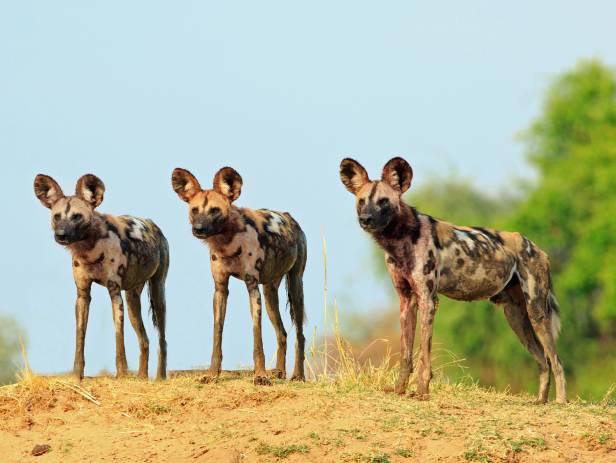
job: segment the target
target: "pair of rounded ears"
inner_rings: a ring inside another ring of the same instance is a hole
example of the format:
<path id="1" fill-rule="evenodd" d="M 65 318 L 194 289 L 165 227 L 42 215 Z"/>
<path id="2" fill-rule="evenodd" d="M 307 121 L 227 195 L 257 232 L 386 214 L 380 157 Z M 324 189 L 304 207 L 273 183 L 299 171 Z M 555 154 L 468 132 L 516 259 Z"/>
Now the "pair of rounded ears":
<path id="1" fill-rule="evenodd" d="M 75 195 L 90 205 L 93 209 L 99 206 L 103 200 L 105 189 L 104 183 L 96 176 L 92 174 L 86 174 L 79 178 L 76 184 Z M 50 176 L 40 174 L 35 177 L 34 184 L 34 191 L 36 196 L 44 206 L 51 209 L 59 200 L 65 197 L 64 193 L 58 183 Z"/>
<path id="2" fill-rule="evenodd" d="M 236 170 L 230 167 L 222 167 L 215 175 L 213 181 L 213 189 L 217 192 L 225 196 L 232 202 L 236 200 L 240 195 L 243 182 L 242 178 Z M 176 168 L 172 174 L 172 186 L 174 190 L 183 201 L 188 202 L 198 193 L 203 190 L 198 181 L 194 175 L 186 169 Z"/>
<path id="3" fill-rule="evenodd" d="M 413 172 L 411 167 L 407 161 L 400 157 L 394 157 L 385 164 L 382 173 L 381 181 L 385 182 L 391 186 L 394 190 L 401 194 L 408 190 L 412 182 Z M 356 195 L 362 187 L 370 181 L 367 172 L 363 166 L 352 158 L 346 158 L 341 161 L 340 168 L 340 177 L 347 190 Z"/>

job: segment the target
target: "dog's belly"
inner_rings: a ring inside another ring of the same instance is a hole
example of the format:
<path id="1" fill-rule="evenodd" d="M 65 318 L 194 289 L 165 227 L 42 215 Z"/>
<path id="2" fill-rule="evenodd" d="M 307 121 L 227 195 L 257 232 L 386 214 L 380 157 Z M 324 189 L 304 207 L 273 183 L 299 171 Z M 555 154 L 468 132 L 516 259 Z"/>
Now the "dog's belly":
<path id="1" fill-rule="evenodd" d="M 505 254 L 496 256 L 492 254 L 483 258 L 467 259 L 456 258 L 451 261 L 445 261 L 441 267 L 438 288 L 439 293 L 456 300 L 470 301 L 490 298 L 498 293 L 507 285 L 515 270 L 515 259 Z"/>

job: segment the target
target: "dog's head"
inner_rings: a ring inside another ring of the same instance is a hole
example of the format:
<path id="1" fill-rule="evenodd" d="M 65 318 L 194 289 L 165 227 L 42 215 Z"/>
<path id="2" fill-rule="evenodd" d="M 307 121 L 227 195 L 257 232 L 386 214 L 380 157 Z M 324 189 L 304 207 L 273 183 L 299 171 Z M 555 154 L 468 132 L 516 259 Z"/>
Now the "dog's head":
<path id="1" fill-rule="evenodd" d="M 84 175 L 77 181 L 75 195 L 66 197 L 57 182 L 50 176 L 39 174 L 34 181 L 34 193 L 44 206 L 51 210 L 52 227 L 56 242 L 62 245 L 70 245 L 86 238 L 92 223 L 95 208 L 99 206 L 103 200 L 105 186 L 99 178 L 91 174 Z"/>
<path id="2" fill-rule="evenodd" d="M 401 198 L 402 194 L 409 189 L 413 175 L 411 166 L 403 159 L 398 156 L 385 163 L 380 180 L 370 180 L 364 167 L 355 160 L 348 158 L 343 159 L 340 166 L 340 177 L 347 190 L 355 195 L 358 220 L 363 229 L 372 233 L 384 230 L 400 212 Z"/>
<path id="3" fill-rule="evenodd" d="M 179 168 L 174 169 L 172 176 L 172 187 L 179 197 L 189 205 L 189 220 L 192 226 L 193 235 L 198 238 L 205 239 L 222 233 L 227 227 L 233 202 L 241 195 L 242 179 L 239 173 L 230 167 L 224 167 L 215 174 L 212 189 L 202 189 L 196 177 L 187 170 Z"/>

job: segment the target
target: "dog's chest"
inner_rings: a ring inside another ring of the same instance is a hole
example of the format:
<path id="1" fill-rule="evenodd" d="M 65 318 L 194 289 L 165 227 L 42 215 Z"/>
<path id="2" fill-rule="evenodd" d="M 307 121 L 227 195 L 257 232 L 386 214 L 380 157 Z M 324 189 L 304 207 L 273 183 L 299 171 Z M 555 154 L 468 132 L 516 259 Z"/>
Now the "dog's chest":
<path id="1" fill-rule="evenodd" d="M 264 251 L 260 245 L 257 232 L 253 227 L 247 227 L 244 231 L 236 234 L 228 244 L 215 246 L 210 248 L 210 254 L 212 270 L 214 274 L 229 274 L 244 280 L 248 275 L 258 279 L 265 257 Z"/>
<path id="2" fill-rule="evenodd" d="M 87 279 L 97 282 L 105 286 L 111 281 L 120 283 L 126 271 L 128 263 L 127 257 L 122 251 L 120 238 L 115 234 L 111 233 L 106 237 L 98 240 L 91 250 L 81 252 L 73 254 L 73 271 L 76 278 Z"/>

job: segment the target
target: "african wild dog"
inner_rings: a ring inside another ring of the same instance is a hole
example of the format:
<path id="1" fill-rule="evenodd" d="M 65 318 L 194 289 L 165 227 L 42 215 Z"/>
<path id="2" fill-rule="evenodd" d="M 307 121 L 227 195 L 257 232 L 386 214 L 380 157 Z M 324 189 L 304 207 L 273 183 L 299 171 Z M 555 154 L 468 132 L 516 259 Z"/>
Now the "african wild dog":
<path id="1" fill-rule="evenodd" d="M 124 311 L 121 290 L 125 291 L 130 321 L 136 332 L 140 344 L 139 377 L 148 377 L 148 364 L 149 342 L 142 318 L 140 296 L 147 281 L 153 322 L 159 333 L 159 343 L 157 379 L 166 378 L 165 301 L 165 283 L 169 262 L 168 244 L 160 229 L 150 220 L 144 220 L 128 216 L 115 216 L 98 213 L 95 209 L 102 203 L 105 189 L 103 182 L 96 176 L 88 174 L 78 179 L 75 196 L 65 196 L 57 182 L 47 175 L 37 175 L 34 182 L 34 190 L 37 197 L 52 213 L 52 226 L 56 241 L 70 250 L 72 257 L 72 270 L 77 289 L 76 314 L 76 348 L 73 372 L 82 380 L 84 373 L 84 343 L 89 312 L 91 284 L 95 282 L 107 288 L 111 298 L 115 328 L 117 377 L 128 374 L 123 331 Z"/>
<path id="2" fill-rule="evenodd" d="M 547 402 L 551 367 L 556 381 L 556 402 L 566 403 L 564 371 L 556 351 L 555 343 L 560 327 L 558 307 L 552 288 L 548 256 L 533 243 L 519 233 L 497 231 L 479 227 L 460 227 L 419 213 L 401 200 L 401 195 L 410 187 L 413 174 L 410 165 L 403 159 L 398 157 L 390 160 L 385 166 L 380 180 L 371 181 L 365 169 L 356 161 L 348 158 L 341 161 L 340 172 L 341 180 L 347 189 L 356 196 L 356 206 L 360 226 L 371 235 L 385 252 L 386 265 L 400 300 L 401 348 L 400 373 L 395 391 L 404 395 L 412 368 L 412 352 L 418 310 L 421 332 L 418 374 L 418 397 L 427 399 L 432 373 L 430 355 L 434 316 L 438 304 L 437 293 L 459 300 L 467 301 L 485 299 L 503 305 L 506 319 L 522 343 L 539 363 L 540 371 L 538 402 Z"/>
<path id="3" fill-rule="evenodd" d="M 232 168 L 224 167 L 215 174 L 212 189 L 202 190 L 198 180 L 187 170 L 176 168 L 172 175 L 172 187 L 181 199 L 189 204 L 189 220 L 192 225 L 193 235 L 207 243 L 210 251 L 210 263 L 215 286 L 213 305 L 214 313 L 214 332 L 212 357 L 209 372 L 204 381 L 209 381 L 219 376 L 222 362 L 222 335 L 227 303 L 229 277 L 233 276 L 244 281 L 248 289 L 253 323 L 254 348 L 253 353 L 255 366 L 254 384 L 271 384 L 266 374 L 261 331 L 261 296 L 258 284 L 263 284 L 267 312 L 277 334 L 277 357 L 275 375 L 279 378 L 286 378 L 286 332 L 279 312 L 278 289 L 282 279 L 286 274 L 286 285 L 292 321 L 296 327 L 295 364 L 292 380 L 304 380 L 304 345 L 303 324 L 305 316 L 302 278 L 307 258 L 306 238 L 299 225 L 290 214 L 263 209 L 255 210 L 237 207 L 232 203 L 241 195 L 242 177 Z"/>

